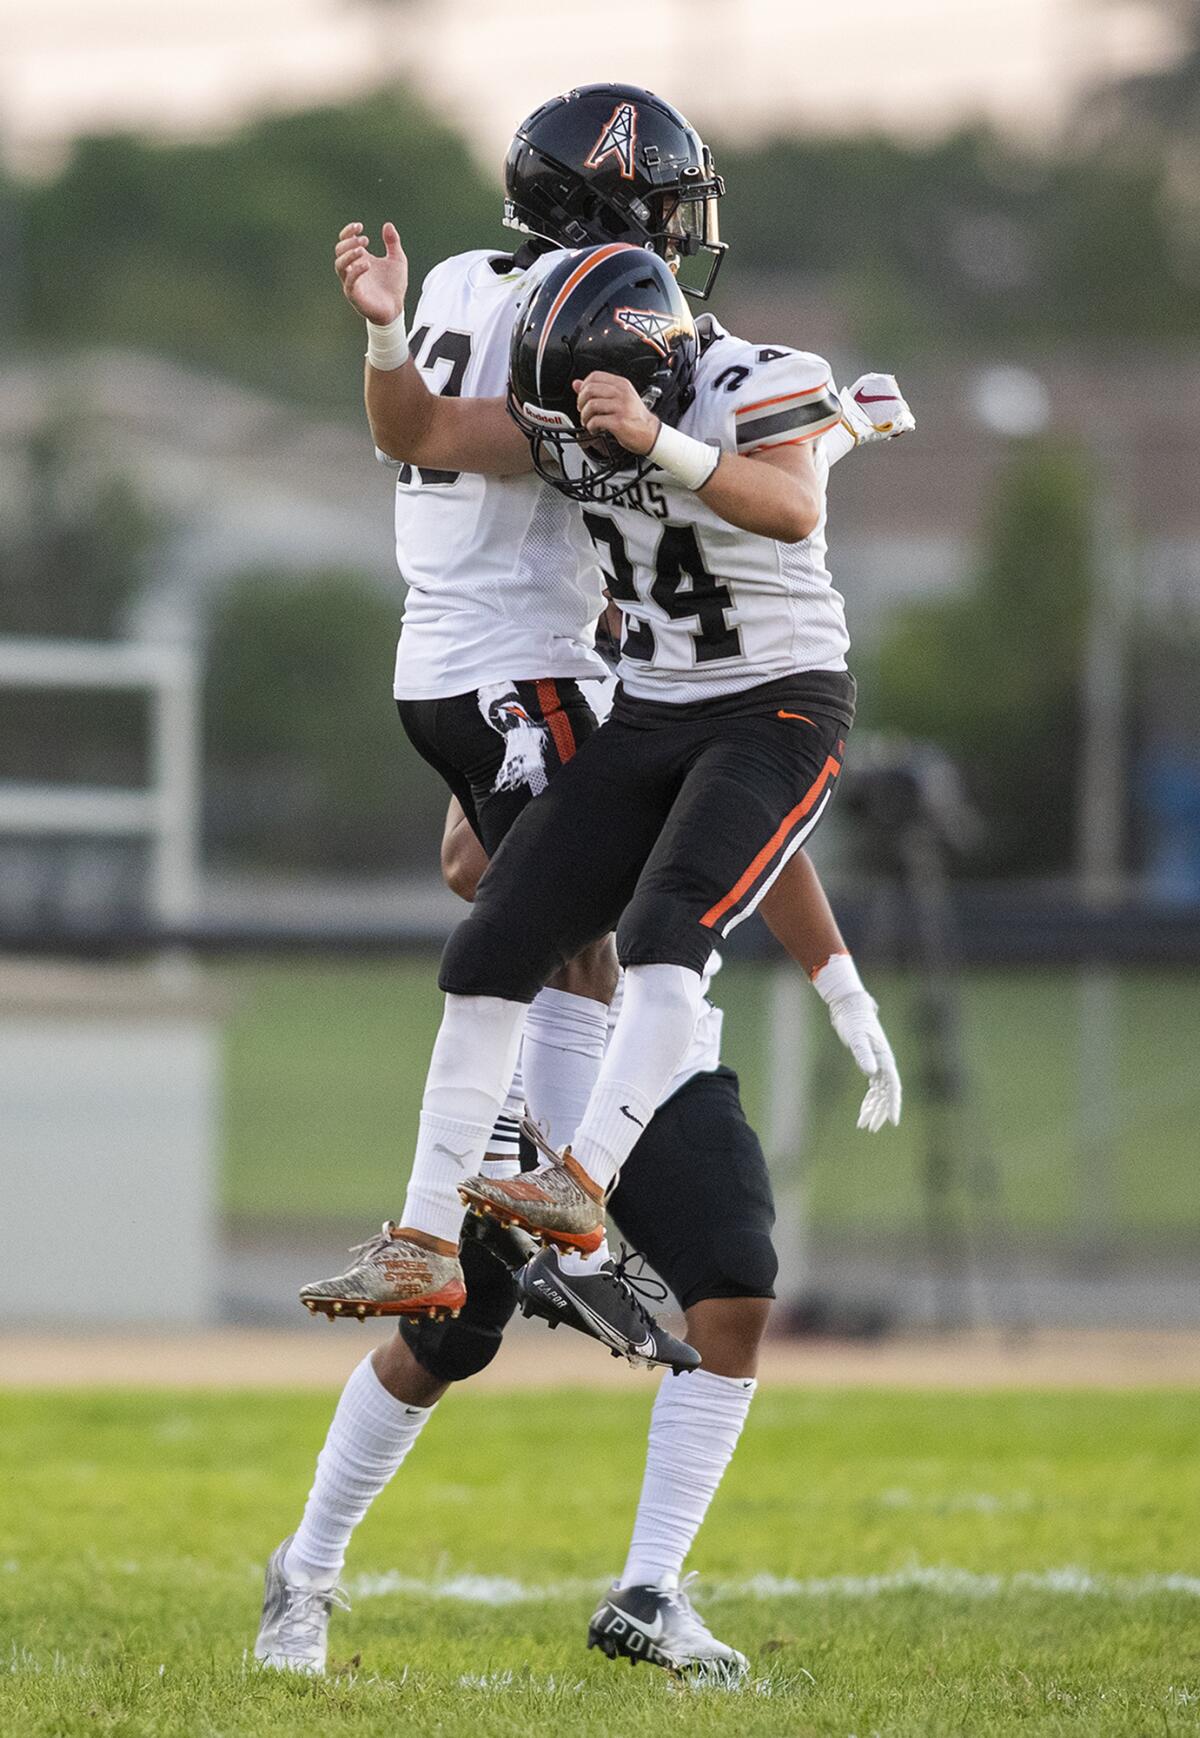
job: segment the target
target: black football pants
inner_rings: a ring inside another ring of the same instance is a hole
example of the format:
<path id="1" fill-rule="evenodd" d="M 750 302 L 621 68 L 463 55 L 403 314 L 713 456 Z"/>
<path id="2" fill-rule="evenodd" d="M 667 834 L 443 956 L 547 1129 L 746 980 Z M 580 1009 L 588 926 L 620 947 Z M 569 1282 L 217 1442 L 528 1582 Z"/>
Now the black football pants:
<path id="1" fill-rule="evenodd" d="M 586 945 L 615 927 L 621 964 L 675 963 L 702 972 L 711 950 L 753 911 L 789 858 L 815 829 L 833 794 L 853 713 L 853 679 L 846 674 L 819 672 L 790 677 L 711 701 L 679 705 L 618 699 L 610 719 L 594 733 L 511 827 L 480 883 L 473 909 L 447 943 L 439 983 L 445 992 L 531 1001 L 551 974 Z"/>

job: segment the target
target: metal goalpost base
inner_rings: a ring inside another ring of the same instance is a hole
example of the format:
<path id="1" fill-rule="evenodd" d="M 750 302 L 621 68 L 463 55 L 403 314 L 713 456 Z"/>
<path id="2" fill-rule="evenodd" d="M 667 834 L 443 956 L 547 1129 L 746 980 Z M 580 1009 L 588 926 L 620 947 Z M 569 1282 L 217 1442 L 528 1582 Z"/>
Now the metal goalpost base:
<path id="1" fill-rule="evenodd" d="M 140 642 L 97 643 L 0 636 L 0 687 L 27 691 L 36 689 L 144 691 L 151 700 L 150 733 L 151 779 L 146 789 L 118 789 L 0 780 L 0 835 L 42 836 L 145 837 L 151 852 L 150 903 L 154 919 L 164 931 L 179 927 L 195 916 L 198 884 L 200 788 L 200 692 L 198 661 L 190 647 Z"/>

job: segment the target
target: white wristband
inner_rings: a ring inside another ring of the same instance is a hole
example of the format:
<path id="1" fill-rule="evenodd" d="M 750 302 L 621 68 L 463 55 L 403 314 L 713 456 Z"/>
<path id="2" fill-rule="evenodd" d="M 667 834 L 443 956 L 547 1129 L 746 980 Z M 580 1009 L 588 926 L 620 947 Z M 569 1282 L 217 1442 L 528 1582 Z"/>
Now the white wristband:
<path id="1" fill-rule="evenodd" d="M 712 447 L 660 421 L 659 433 L 648 455 L 651 462 L 669 474 L 689 490 L 699 490 L 710 480 L 720 461 L 721 455 L 720 449 Z"/>
<path id="2" fill-rule="evenodd" d="M 849 953 L 834 953 L 813 976 L 812 981 L 814 987 L 828 1006 L 850 993 L 866 993 L 852 957 Z"/>
<path id="3" fill-rule="evenodd" d="M 371 367 L 380 371 L 391 371 L 402 367 L 409 359 L 410 353 L 403 311 L 393 321 L 383 326 L 367 321 L 368 337 L 366 358 Z"/>

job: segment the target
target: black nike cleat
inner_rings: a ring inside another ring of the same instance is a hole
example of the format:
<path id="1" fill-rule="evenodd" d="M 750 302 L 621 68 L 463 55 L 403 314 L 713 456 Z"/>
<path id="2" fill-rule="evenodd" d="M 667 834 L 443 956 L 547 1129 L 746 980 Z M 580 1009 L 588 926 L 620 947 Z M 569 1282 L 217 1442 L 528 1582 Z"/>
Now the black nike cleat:
<path id="1" fill-rule="evenodd" d="M 609 1659 L 628 1658 L 632 1665 L 644 1660 L 676 1674 L 716 1684 L 735 1685 L 749 1672 L 749 1662 L 743 1654 L 716 1639 L 692 1606 L 687 1589 L 693 1579 L 690 1575 L 680 1587 L 631 1586 L 610 1588 L 592 1617 L 588 1633 L 587 1648 L 599 1648 Z"/>
<path id="2" fill-rule="evenodd" d="M 628 1257 L 623 1253 L 621 1261 L 606 1260 L 596 1273 L 572 1274 L 563 1272 L 558 1251 L 547 1247 L 520 1270 L 517 1281 L 521 1309 L 526 1316 L 539 1316 L 553 1327 L 564 1322 L 608 1347 L 614 1356 L 624 1356 L 631 1364 L 648 1368 L 666 1366 L 678 1373 L 696 1368 L 702 1360 L 694 1348 L 664 1329 L 644 1306 L 635 1289 L 655 1286 L 665 1299 L 666 1288 L 649 1278 L 627 1273 Z"/>

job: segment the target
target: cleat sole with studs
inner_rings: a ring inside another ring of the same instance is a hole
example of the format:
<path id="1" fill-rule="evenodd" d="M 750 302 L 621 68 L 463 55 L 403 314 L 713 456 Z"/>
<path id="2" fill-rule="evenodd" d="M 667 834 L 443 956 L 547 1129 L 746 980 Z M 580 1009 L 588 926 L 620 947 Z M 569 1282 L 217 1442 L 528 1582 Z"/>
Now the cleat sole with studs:
<path id="1" fill-rule="evenodd" d="M 301 1297 L 301 1301 L 311 1315 L 324 1315 L 327 1319 L 355 1319 L 361 1322 L 369 1318 L 408 1316 L 428 1316 L 435 1320 L 443 1320 L 450 1316 L 457 1316 L 466 1300 L 465 1287 L 459 1282 L 454 1282 L 441 1294 L 414 1301 L 378 1302 L 373 1300 Z"/>
<path id="2" fill-rule="evenodd" d="M 592 1254 L 600 1247 L 605 1235 L 603 1225 L 586 1234 L 575 1234 L 550 1230 L 534 1224 L 522 1216 L 506 1215 L 489 1202 L 471 1197 L 464 1188 L 459 1188 L 458 1194 L 467 1212 L 481 1218 L 490 1219 L 504 1229 L 522 1230 L 542 1246 L 554 1249 L 560 1253 Z"/>

